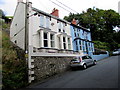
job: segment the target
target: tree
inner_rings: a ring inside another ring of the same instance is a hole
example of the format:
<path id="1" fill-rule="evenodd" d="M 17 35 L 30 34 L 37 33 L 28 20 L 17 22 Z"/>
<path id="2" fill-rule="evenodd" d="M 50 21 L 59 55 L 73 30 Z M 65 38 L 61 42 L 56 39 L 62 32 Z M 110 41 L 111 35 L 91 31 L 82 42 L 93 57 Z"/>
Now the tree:
<path id="1" fill-rule="evenodd" d="M 86 12 L 83 11 L 81 14 L 76 14 L 70 13 L 69 16 L 65 16 L 64 19 L 70 22 L 71 22 L 73 18 L 74 18 L 80 22 L 78 24 L 86 28 L 89 28 L 91 32 L 92 38 L 94 41 L 98 41 L 110 43 L 112 47 L 113 42 L 115 45 L 115 43 L 118 44 L 119 42 L 117 39 L 116 41 L 117 37 L 120 37 L 120 33 L 114 31 L 113 29 L 116 27 L 120 27 L 120 15 L 116 12 L 115 11 L 110 9 L 111 10 L 104 10 L 96 8 L 88 8 Z M 111 49 L 115 49 L 113 48 L 111 47 Z"/>

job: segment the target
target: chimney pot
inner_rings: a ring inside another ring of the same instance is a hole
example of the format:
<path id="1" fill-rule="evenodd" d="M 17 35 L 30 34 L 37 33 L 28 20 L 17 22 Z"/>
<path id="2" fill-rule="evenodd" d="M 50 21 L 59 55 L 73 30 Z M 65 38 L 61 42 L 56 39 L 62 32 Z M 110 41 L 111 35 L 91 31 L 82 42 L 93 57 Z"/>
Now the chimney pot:
<path id="1" fill-rule="evenodd" d="M 75 25 L 77 25 L 77 23 L 75 19 L 73 19 L 71 23 Z"/>
<path id="2" fill-rule="evenodd" d="M 23 2 L 23 0 L 18 0 L 18 3 Z"/>
<path id="3" fill-rule="evenodd" d="M 59 10 L 54 8 L 51 14 L 52 15 L 58 17 L 59 17 Z"/>

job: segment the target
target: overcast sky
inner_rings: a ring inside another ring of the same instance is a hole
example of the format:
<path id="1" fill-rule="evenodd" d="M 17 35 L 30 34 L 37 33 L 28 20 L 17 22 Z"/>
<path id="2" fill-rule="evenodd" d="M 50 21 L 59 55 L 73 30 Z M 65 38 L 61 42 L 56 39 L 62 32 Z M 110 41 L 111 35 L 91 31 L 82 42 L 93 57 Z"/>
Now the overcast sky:
<path id="1" fill-rule="evenodd" d="M 83 12 L 81 11 L 86 11 L 86 9 L 95 7 L 98 8 L 106 10 L 111 9 L 116 10 L 114 11 L 118 12 L 118 3 L 120 0 L 28 0 L 32 2 L 33 6 L 34 7 L 43 11 L 48 12 L 46 13 L 51 13 L 53 8 L 55 8 L 59 9 L 60 18 L 63 18 L 64 16 L 68 16 L 70 12 L 68 12 L 68 10 L 72 12 L 72 13 L 76 13 L 75 12 L 68 9 L 61 4 L 56 1 L 59 1 L 66 5 L 72 9 L 78 12 L 79 13 Z M 2 9 L 4 11 L 5 15 L 9 16 L 13 16 L 14 14 L 15 9 L 17 4 L 17 0 L 0 0 L 0 9 Z M 52 1 L 67 9 L 67 11 L 62 8 L 59 7 L 51 2 Z M 23 0 L 24 2 L 27 0 Z"/>

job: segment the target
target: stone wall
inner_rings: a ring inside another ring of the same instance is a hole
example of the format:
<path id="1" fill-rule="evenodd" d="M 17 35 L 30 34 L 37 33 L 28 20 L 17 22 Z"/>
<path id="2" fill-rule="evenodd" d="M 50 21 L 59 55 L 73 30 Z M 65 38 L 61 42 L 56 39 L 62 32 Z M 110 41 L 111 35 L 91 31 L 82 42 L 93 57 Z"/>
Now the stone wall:
<path id="1" fill-rule="evenodd" d="M 34 64 L 33 62 L 34 66 L 34 77 L 35 81 L 40 81 L 44 79 L 52 76 L 66 71 L 67 70 L 69 70 L 70 66 L 70 59 L 71 61 L 72 57 L 32 57 L 33 60 L 34 58 Z"/>

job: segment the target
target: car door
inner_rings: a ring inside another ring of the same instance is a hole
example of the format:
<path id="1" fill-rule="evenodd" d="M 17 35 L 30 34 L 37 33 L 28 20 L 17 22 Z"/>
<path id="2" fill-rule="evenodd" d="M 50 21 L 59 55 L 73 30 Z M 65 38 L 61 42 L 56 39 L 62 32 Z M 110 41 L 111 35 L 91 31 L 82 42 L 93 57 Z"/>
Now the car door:
<path id="1" fill-rule="evenodd" d="M 89 60 L 89 64 L 93 65 L 91 64 L 93 64 L 93 60 L 92 57 L 88 56 Z"/>
<path id="2" fill-rule="evenodd" d="M 88 56 L 86 56 L 86 58 L 88 65 L 91 65 L 91 58 Z"/>
<path id="3" fill-rule="evenodd" d="M 89 61 L 88 57 L 87 56 L 83 56 L 82 59 L 88 66 L 90 62 Z"/>

